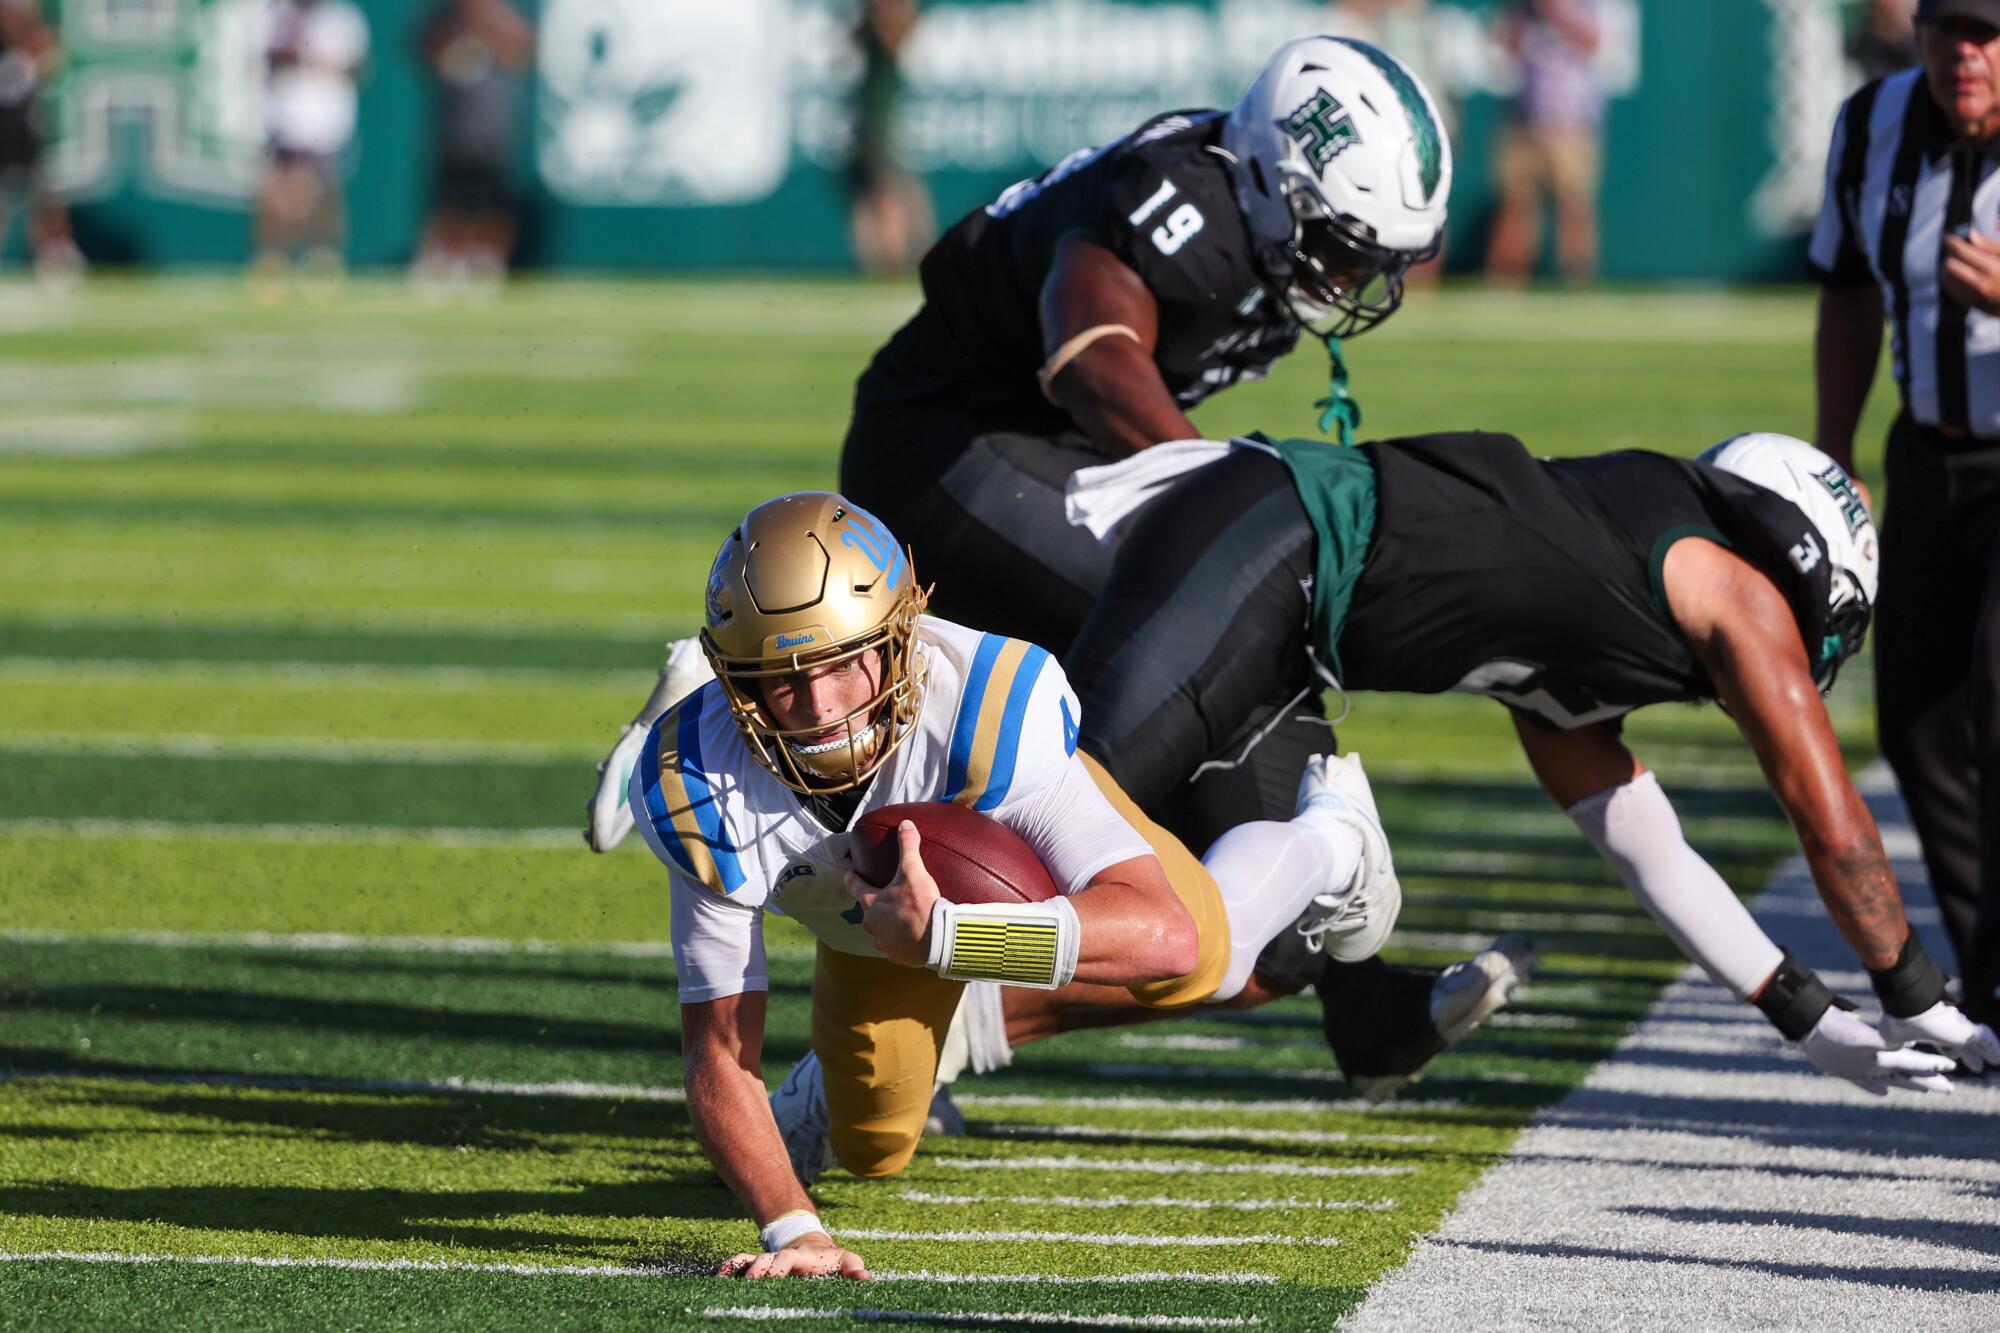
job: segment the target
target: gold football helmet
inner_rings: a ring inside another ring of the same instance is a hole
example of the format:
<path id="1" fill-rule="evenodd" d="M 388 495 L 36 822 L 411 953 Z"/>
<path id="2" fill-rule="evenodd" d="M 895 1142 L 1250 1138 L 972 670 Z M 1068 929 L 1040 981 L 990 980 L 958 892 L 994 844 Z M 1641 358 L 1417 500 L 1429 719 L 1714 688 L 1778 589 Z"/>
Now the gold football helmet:
<path id="1" fill-rule="evenodd" d="M 878 519 L 833 492 L 799 492 L 778 497 L 752 509 L 723 544 L 709 574 L 702 642 L 739 729 L 754 755 L 785 785 L 808 795 L 848 790 L 868 779 L 913 730 L 922 699 L 923 663 L 914 652 L 916 623 L 926 601 L 907 553 Z M 881 655 L 880 687 L 870 700 L 843 718 L 801 730 L 780 728 L 763 698 L 764 683 L 877 653 Z"/>

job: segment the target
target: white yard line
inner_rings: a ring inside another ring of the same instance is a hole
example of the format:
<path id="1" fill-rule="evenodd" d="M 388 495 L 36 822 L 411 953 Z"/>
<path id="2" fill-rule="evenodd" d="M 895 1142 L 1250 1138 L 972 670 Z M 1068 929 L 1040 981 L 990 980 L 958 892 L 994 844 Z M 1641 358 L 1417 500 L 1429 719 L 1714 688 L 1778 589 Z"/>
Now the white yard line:
<path id="1" fill-rule="evenodd" d="M 92 932 L 24 928 L 0 930 L 0 942 L 73 946 L 110 944 L 181 948 L 224 948 L 302 952 L 431 952 L 456 955 L 549 955 L 578 954 L 650 959 L 672 957 L 670 942 L 566 941 L 532 938 L 366 935 L 336 932 L 296 933 L 249 932 L 213 933 L 160 930 L 152 931 Z"/>
<path id="2" fill-rule="evenodd" d="M 1260 1129 L 1229 1123 L 1206 1127 L 1144 1129 L 1068 1124 L 1003 1123 L 981 1126 L 980 1137 L 1005 1138 L 1041 1138 L 1112 1139 L 1130 1142 L 1204 1142 L 1220 1138 L 1257 1142 L 1311 1145 L 1352 1144 L 1424 1144 L 1437 1142 L 1436 1134 L 1356 1134 L 1340 1131 Z"/>
<path id="3" fill-rule="evenodd" d="M 0 818 L 0 835 L 51 836 L 75 840 L 242 841 L 301 844 L 368 845 L 417 845 L 437 847 L 575 851 L 581 844 L 578 828 L 491 829 L 444 827 L 411 827 L 353 824 L 249 823 L 199 823 L 156 820 L 19 818 Z"/>
<path id="4" fill-rule="evenodd" d="M 558 762 L 598 757 L 601 747 L 587 745 L 407 738 L 356 739 L 306 736 L 228 735 L 208 733 L 165 733 L 38 731 L 0 735 L 0 753 L 69 755 L 80 753 L 113 757 L 219 759 L 296 759 L 320 762 L 386 762 L 414 764 Z"/>
<path id="5" fill-rule="evenodd" d="M 1338 1237 L 1263 1234 L 1234 1236 L 1205 1234 L 1183 1235 L 1107 1232 L 1073 1232 L 1038 1230 L 934 1230 L 918 1231 L 841 1227 L 841 1237 L 868 1240 L 995 1244 L 1027 1243 L 1078 1244 L 1107 1247 L 1172 1248 L 1207 1248 L 1264 1245 L 1330 1247 L 1342 1243 Z"/>
<path id="6" fill-rule="evenodd" d="M 1899 1092 L 1881 1100 L 1813 1071 L 1754 1013 L 1690 968 L 1584 1086 L 1537 1116 L 1505 1160 L 1472 1191 L 1438 1233 L 1423 1240 L 1406 1267 L 1388 1276 L 1342 1328 L 1358 1330 L 1425 1328 L 1548 1329 L 1772 1327 L 1874 1333 L 1884 1328 L 1991 1329 L 2000 1312 L 2000 1080 L 1963 1082 L 1950 1098 Z M 1793 857 L 1752 907 L 1768 930 L 1846 994 L 1870 1004 L 1868 985 L 1814 895 L 1801 861 Z M 1869 788 L 1906 892 L 1928 906 L 1928 889 L 1902 807 L 1871 774 Z M 1936 928 L 1922 927 L 1926 948 L 1941 961 L 1951 956 Z"/>
<path id="7" fill-rule="evenodd" d="M 1416 1168 L 1408 1166 L 1329 1166 L 1287 1162 L 1268 1162 L 1225 1164 L 1156 1158 L 1087 1158 L 1075 1156 L 1034 1156 L 1014 1158 L 998 1157 L 942 1157 L 930 1159 L 928 1165 L 938 1169 L 988 1172 L 1014 1170 L 1091 1171 L 1146 1175 L 1204 1175 L 1235 1176 L 1248 1175 L 1314 1178 L 1368 1177 L 1395 1177 L 1415 1174 Z"/>
<path id="8" fill-rule="evenodd" d="M 806 1319 L 838 1319 L 872 1323 L 913 1323 L 931 1327 L 984 1326 L 1014 1327 L 1221 1328 L 1260 1326 L 1262 1320 L 1255 1316 L 1191 1316 L 1112 1313 L 1093 1315 L 1077 1315 L 1040 1312 L 956 1312 L 895 1311 L 863 1307 L 848 1308 L 772 1306 L 768 1307 L 711 1306 L 704 1309 L 704 1317 L 759 1322 Z"/>
<path id="9" fill-rule="evenodd" d="M 1390 1211 L 1400 1206 L 1396 1199 L 1360 1200 L 1324 1200 L 1290 1197 L 1279 1199 L 1217 1200 L 1161 1195 L 1144 1196 L 996 1195 L 950 1195 L 906 1188 L 898 1196 L 902 1201 L 935 1206 L 964 1206 L 989 1207 L 998 1204 L 1037 1207 L 1062 1207 L 1092 1209 L 1160 1208 L 1205 1211 Z"/>
<path id="10" fill-rule="evenodd" d="M 1402 1113 L 1429 1113 L 1461 1109 L 1460 1101 L 1438 1100 L 1373 1103 L 1360 1098 L 1338 1099 L 1303 1098 L 1261 1099 L 1182 1098 L 1123 1094 L 1106 1096 L 1056 1097 L 1040 1094 L 967 1094 L 953 1096 L 959 1107 L 987 1109 L 1058 1106 L 1104 1110 L 1176 1111 L 1212 1111 L 1238 1113 L 1313 1114 L 1362 1112 L 1392 1117 Z"/>
<path id="11" fill-rule="evenodd" d="M 60 1070 L 0 1071 L 0 1084 L 81 1081 L 127 1084 L 324 1092 L 332 1094 L 383 1095 L 512 1096 L 535 1098 L 631 1100 L 663 1102 L 684 1102 L 686 1093 L 678 1088 L 569 1081 L 526 1083 L 452 1077 L 439 1080 L 348 1079 L 334 1077 L 93 1070 L 85 1067 Z"/>

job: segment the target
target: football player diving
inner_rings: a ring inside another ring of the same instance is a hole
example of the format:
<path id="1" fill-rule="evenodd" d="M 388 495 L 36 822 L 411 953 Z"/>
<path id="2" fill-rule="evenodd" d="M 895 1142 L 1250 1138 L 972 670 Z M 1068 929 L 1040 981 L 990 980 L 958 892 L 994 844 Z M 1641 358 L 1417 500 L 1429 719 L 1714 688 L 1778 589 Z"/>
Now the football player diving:
<path id="1" fill-rule="evenodd" d="M 1153 117 L 1125 137 L 1073 153 L 1041 176 L 1018 183 L 950 228 L 921 262 L 923 305 L 860 375 L 840 464 L 840 490 L 884 519 L 915 551 L 946 615 L 1062 653 L 1085 621 L 1110 570 L 1111 552 L 1064 520 L 1063 485 L 1075 470 L 1201 434 L 1186 412 L 1238 380 L 1259 378 L 1307 332 L 1324 339 L 1338 367 L 1340 343 L 1387 319 L 1401 303 L 1406 270 L 1439 251 L 1452 175 L 1451 151 L 1433 100 L 1402 63 L 1365 42 L 1318 36 L 1282 46 L 1232 110 L 1183 111 Z M 1246 819 L 1286 817 L 1308 754 L 1329 747 L 1317 698 L 1294 702 L 1296 714 L 1322 725 L 1285 727 L 1238 768 L 1214 771 L 1150 812 L 1196 848 Z M 624 780 L 651 720 L 704 677 L 702 658 L 691 640 L 673 645 L 659 684 L 602 767 L 587 840 L 603 852 L 625 835 Z M 1337 368 L 1328 424 L 1355 418 Z"/>
<path id="2" fill-rule="evenodd" d="M 1076 152 L 1041 176 L 1015 185 L 953 227 L 923 260 L 924 306 L 879 352 L 860 379 L 841 462 L 842 491 L 888 521 L 937 581 L 938 610 L 970 623 L 1053 649 L 1060 656 L 1086 620 L 1111 568 L 1111 550 L 1066 521 L 1065 482 L 1077 470 L 1139 452 L 1161 442 L 1199 437 L 1186 413 L 1209 394 L 1262 374 L 1307 331 L 1325 339 L 1336 368 L 1326 423 L 1359 421 L 1344 388 L 1339 345 L 1395 313 L 1409 266 L 1436 255 L 1443 233 L 1453 162 L 1434 102 L 1401 62 L 1367 43 L 1319 36 L 1280 48 L 1234 108 L 1157 116 L 1116 141 Z M 1332 748 L 1318 692 L 1277 692 L 1220 736 L 1199 779 L 1158 787 L 1145 811 L 1191 847 L 1204 849 L 1231 827 L 1254 820 L 1284 820 L 1314 752 Z M 1392 993 L 1373 997 L 1374 1006 L 1400 1005 L 1411 1049 L 1378 1053 L 1375 1064 L 1418 1064 L 1485 1017 L 1527 966 L 1526 953 L 1483 959 L 1480 972 L 1399 969 Z M 692 638 L 673 644 L 657 685 L 600 769 L 585 839 L 597 851 L 607 851 L 632 827 L 625 785 L 653 720 L 708 676 L 708 663 Z M 1391 972 L 1377 968 L 1369 981 L 1391 989 Z M 1448 1014 L 1442 1041 L 1431 1019 Z"/>
<path id="3" fill-rule="evenodd" d="M 1688 957 L 1761 1012 L 1820 1069 L 1880 1095 L 1892 1088 L 1943 1091 L 1955 1059 L 1972 1071 L 2000 1062 L 2000 1039 L 1948 1002 L 1945 979 L 1912 932 L 1877 827 L 1847 775 L 1822 696 L 1866 635 L 1878 570 L 1876 528 L 1849 477 L 1806 442 L 1766 433 L 1738 436 L 1691 460 L 1638 451 L 1539 461 L 1507 434 L 1444 434 L 1337 448 L 1310 441 L 1173 444 L 1186 465 L 1213 458 L 1131 515 L 1110 582 L 1066 663 L 1086 708 L 1081 745 L 1141 807 L 1188 773 L 1274 690 L 1462 691 L 1505 704 L 1536 777 Z M 1885 1017 L 1873 1027 L 1763 932 L 1716 872 L 1688 845 L 1666 793 L 1620 737 L 1623 716 L 1650 703 L 1718 700 L 1743 734 L 1799 838 L 1821 900 L 1870 975 Z M 1342 1068 L 1394 1076 L 1402 1053 L 1425 1049 L 1406 1032 L 1411 1006 L 1372 1008 L 1407 984 L 1395 973 L 1337 963 L 1288 932 L 1265 952 L 1238 1005 L 1315 985 Z M 1143 1018 L 1124 998 L 1076 986 L 1032 1003 L 966 1004 L 986 1043 L 1027 1041 L 1050 1032 Z M 1110 467 L 1080 478 L 1073 497 L 1079 517 L 1097 528 L 1120 521 L 1138 492 Z"/>
<path id="4" fill-rule="evenodd" d="M 1307 766 L 1290 819 L 1246 823 L 1221 836 L 1201 861 L 1144 816 L 1077 746 L 1081 710 L 1061 668 L 1043 648 L 927 615 L 909 554 L 876 518 L 835 493 L 783 495 L 752 510 L 724 542 L 710 571 L 700 646 L 716 677 L 665 710 L 647 732 L 627 795 L 638 829 L 668 872 L 689 1115 L 704 1152 L 761 1229 L 762 1252 L 735 1255 L 718 1271 L 746 1277 L 868 1274 L 861 1258 L 832 1239 L 801 1185 L 824 1161 L 793 1163 L 806 1148 L 827 1151 L 852 1173 L 873 1178 L 900 1172 L 923 1134 L 942 1046 L 967 981 L 1006 982 L 1001 990 L 1083 983 L 1152 1010 L 1226 1001 L 1246 986 L 1261 948 L 1283 931 L 1306 929 L 1329 954 L 1370 957 L 1390 930 L 1400 902 L 1387 843 L 1358 763 L 1326 758 Z M 944 900 L 926 869 L 916 825 L 901 824 L 898 874 L 879 890 L 850 873 L 849 832 L 864 812 L 908 802 L 953 801 L 988 815 L 1024 838 L 1063 892 L 1051 901 L 1025 905 L 957 905 Z M 809 1057 L 770 1101 L 760 1074 L 768 980 L 761 925 L 766 910 L 793 918 L 817 938 Z M 776 1115 L 804 1128 L 785 1142 Z"/>

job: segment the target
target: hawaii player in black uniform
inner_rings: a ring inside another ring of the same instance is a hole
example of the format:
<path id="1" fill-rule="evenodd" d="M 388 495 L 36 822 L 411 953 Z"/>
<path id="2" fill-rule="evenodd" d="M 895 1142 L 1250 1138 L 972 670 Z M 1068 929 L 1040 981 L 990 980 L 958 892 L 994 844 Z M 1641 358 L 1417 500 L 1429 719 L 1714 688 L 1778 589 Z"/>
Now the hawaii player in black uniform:
<path id="1" fill-rule="evenodd" d="M 1438 249 L 1450 180 L 1449 150 L 1433 103 L 1402 64 L 1368 44 L 1321 36 L 1282 47 L 1233 111 L 1184 111 L 1157 116 L 1120 140 L 1073 154 L 1040 177 L 1019 183 L 951 228 L 922 261 L 923 308 L 878 354 L 860 379 L 841 461 L 841 488 L 894 526 L 949 602 L 943 612 L 1063 651 L 1088 616 L 1110 568 L 1110 552 L 1064 518 L 1064 486 L 1071 473 L 1168 441 L 1200 435 L 1185 413 L 1211 394 L 1264 373 L 1309 330 L 1337 342 L 1388 317 L 1400 300 L 1404 270 Z M 1161 819 L 1196 846 L 1243 819 L 1287 817 L 1303 761 L 1324 736 L 1324 728 L 1289 727 L 1287 741 L 1259 750 L 1263 781 L 1251 770 L 1198 783 L 1185 800 L 1157 805 Z M 1323 719 L 1312 699 L 1303 715 Z"/>
<path id="2" fill-rule="evenodd" d="M 1405 270 L 1439 250 L 1451 180 L 1450 150 L 1434 102 L 1401 62 L 1365 42 L 1318 36 L 1282 46 L 1232 110 L 1161 114 L 1114 142 L 1082 150 L 961 219 L 927 254 L 920 268 L 925 304 L 861 374 L 840 464 L 840 488 L 897 530 L 940 593 L 940 613 L 1062 652 L 1085 621 L 1110 570 L 1110 552 L 1065 520 L 1064 487 L 1071 473 L 1166 442 L 1201 435 L 1185 414 L 1211 393 L 1264 373 L 1307 332 L 1326 339 L 1337 370 L 1322 429 L 1359 422 L 1339 365 L 1339 343 L 1388 317 L 1400 304 Z M 1239 766 L 1214 772 L 1148 812 L 1195 847 L 1242 822 L 1291 816 L 1295 785 L 1313 748 L 1325 748 L 1324 715 L 1314 697 L 1290 712 L 1315 725 L 1286 727 Z M 706 677 L 691 641 L 681 641 L 649 698 L 602 765 L 585 840 L 606 852 L 629 832 L 624 785 L 652 720 Z M 1269 700 L 1250 729 L 1262 728 L 1284 701 Z"/>
<path id="3" fill-rule="evenodd" d="M 1331 678 L 1347 690 L 1483 693 L 1507 705 L 1536 776 L 1690 957 L 1763 1012 L 1821 1068 L 1870 1088 L 1939 1089 L 1950 1059 L 1899 1048 L 1926 1041 L 1975 1069 L 2000 1058 L 2000 1040 L 1946 1002 L 1944 980 L 1911 931 L 1876 827 L 1849 780 L 1820 694 L 1865 636 L 1878 565 L 1874 525 L 1846 473 L 1807 443 L 1773 435 L 1741 435 L 1694 461 L 1641 452 L 1538 461 L 1513 436 L 1459 433 L 1333 449 L 1315 442 L 1256 442 L 1190 474 L 1133 518 L 1097 610 L 1065 662 L 1084 706 L 1082 743 L 1141 805 L 1165 795 L 1264 697 Z M 1620 738 L 1623 715 L 1652 703 L 1714 699 L 1727 706 L 1797 831 L 1823 901 L 1870 973 L 1886 1014 L 1879 1030 L 1843 1012 L 1831 991 L 1768 939 L 1713 870 L 1686 844 L 1666 795 Z M 1264 999 L 1314 983 L 1326 1013 L 1327 1035 L 1350 1078 L 1407 1075 L 1439 1048 L 1424 1035 L 1421 997 L 1395 968 L 1325 964 L 1308 950 L 1280 944 L 1258 960 Z M 1124 1020 L 1078 995 L 1074 1014 L 1007 1015 L 1011 1032 Z"/>

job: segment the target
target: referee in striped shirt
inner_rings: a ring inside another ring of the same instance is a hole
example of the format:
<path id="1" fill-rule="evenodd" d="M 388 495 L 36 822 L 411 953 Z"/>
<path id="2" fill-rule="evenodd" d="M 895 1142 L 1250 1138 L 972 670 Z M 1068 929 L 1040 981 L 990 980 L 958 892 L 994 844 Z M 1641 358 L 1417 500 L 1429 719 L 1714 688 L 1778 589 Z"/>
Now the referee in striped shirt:
<path id="1" fill-rule="evenodd" d="M 1963 979 L 1962 1008 L 1978 1022 L 2000 1014 L 2000 668 L 2000 0 L 1921 0 L 1916 14 L 1921 66 L 1867 84 L 1844 104 L 1831 141 L 1825 199 L 1810 245 L 1809 267 L 1821 285 L 1815 356 L 1818 444 L 1853 474 L 1853 436 L 1875 372 L 1886 313 L 1902 409 L 1888 437 L 1886 466 L 1889 500 L 1875 625 L 1878 732 L 1911 811 Z"/>

